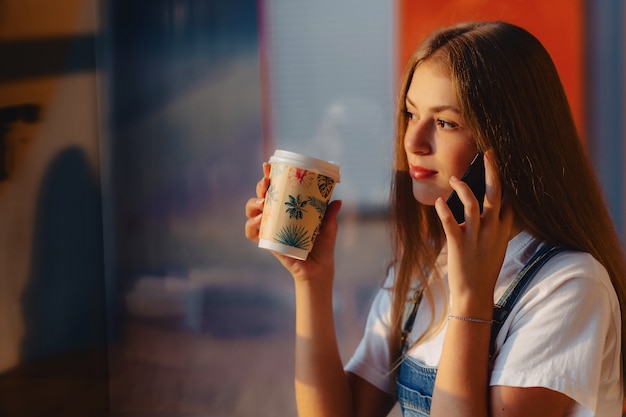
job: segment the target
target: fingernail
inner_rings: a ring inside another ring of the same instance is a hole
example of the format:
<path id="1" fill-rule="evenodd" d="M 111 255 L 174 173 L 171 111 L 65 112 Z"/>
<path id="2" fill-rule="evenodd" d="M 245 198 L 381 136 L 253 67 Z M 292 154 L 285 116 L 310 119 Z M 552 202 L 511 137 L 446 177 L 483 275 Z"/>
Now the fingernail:
<path id="1" fill-rule="evenodd" d="M 458 181 L 458 178 L 455 176 L 451 176 L 450 180 L 454 182 Z"/>

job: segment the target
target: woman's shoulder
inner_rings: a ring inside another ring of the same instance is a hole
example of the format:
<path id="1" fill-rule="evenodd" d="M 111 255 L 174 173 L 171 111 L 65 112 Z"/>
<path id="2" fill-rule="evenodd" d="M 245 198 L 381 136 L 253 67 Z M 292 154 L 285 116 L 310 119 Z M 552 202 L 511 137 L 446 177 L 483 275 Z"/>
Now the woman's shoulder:
<path id="1" fill-rule="evenodd" d="M 547 265 L 545 274 L 555 282 L 551 286 L 556 292 L 561 288 L 561 292 L 568 291 L 575 291 L 579 295 L 578 299 L 580 304 L 593 304 L 598 303 L 603 305 L 595 307 L 606 311 L 613 316 L 620 317 L 619 301 L 610 276 L 603 264 L 590 254 L 585 252 L 570 250 L 562 253 L 555 257 L 553 265 Z"/>
<path id="2" fill-rule="evenodd" d="M 573 249 L 569 249 L 565 248 L 561 253 L 555 256 L 555 263 L 557 267 L 568 269 L 569 267 L 572 272 L 578 272 L 578 273 L 595 275 L 600 273 L 603 274 L 607 274 L 606 270 L 602 264 L 594 257 L 588 253 Z"/>
<path id="3" fill-rule="evenodd" d="M 554 280 L 562 281 L 569 280 L 579 280 L 591 284 L 593 283 L 612 287 L 611 280 L 605 267 L 594 257 L 588 253 L 571 249 L 566 249 L 553 257 L 554 258 L 543 267 L 542 275 L 549 276 Z"/>
<path id="4" fill-rule="evenodd" d="M 590 254 L 582 251 L 565 247 L 562 247 L 560 252 L 555 255 L 547 262 L 543 266 L 537 273 L 538 276 L 550 276 L 563 279 L 584 278 L 603 283 L 610 283 L 610 279 L 604 266 Z M 532 258 L 546 243 L 524 231 L 521 233 L 510 242 L 509 262 L 516 265 L 519 269 L 528 264 Z"/>
<path id="5" fill-rule="evenodd" d="M 571 249 L 565 248 L 550 259 L 537 271 L 530 284 L 524 299 L 529 302 L 531 298 L 547 301 L 554 299 L 554 295 L 563 296 L 563 293 L 575 294 L 582 301 L 609 297 L 612 301 L 616 301 L 615 291 L 607 271 L 603 265 L 589 253 Z M 497 300 L 514 281 L 516 277 L 545 243 L 525 231 L 510 242 L 510 246 L 496 293 Z"/>
<path id="6" fill-rule="evenodd" d="M 527 302 L 533 305 L 533 300 L 540 305 L 544 303 L 565 303 L 565 300 L 570 300 L 574 309 L 581 308 L 583 304 L 588 305 L 595 305 L 601 309 L 609 311 L 618 311 L 619 307 L 617 296 L 609 275 L 605 267 L 589 253 L 567 249 L 556 255 L 538 271 L 525 297 Z M 569 308 L 563 305 L 564 312 Z"/>

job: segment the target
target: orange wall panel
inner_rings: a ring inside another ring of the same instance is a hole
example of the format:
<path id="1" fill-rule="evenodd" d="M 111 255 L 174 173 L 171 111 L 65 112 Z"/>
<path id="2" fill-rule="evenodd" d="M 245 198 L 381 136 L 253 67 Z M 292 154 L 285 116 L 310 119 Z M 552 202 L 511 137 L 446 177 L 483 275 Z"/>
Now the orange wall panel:
<path id="1" fill-rule="evenodd" d="M 584 41 L 583 4 L 582 0 L 509 0 L 437 0 L 435 5 L 431 0 L 400 0 L 398 10 L 398 48 L 399 70 L 403 71 L 408 59 L 424 37 L 436 28 L 464 21 L 493 20 L 503 20 L 523 27 L 531 32 L 542 42 L 553 58 L 565 88 L 579 132 L 583 137 L 585 132 L 584 83 Z"/>

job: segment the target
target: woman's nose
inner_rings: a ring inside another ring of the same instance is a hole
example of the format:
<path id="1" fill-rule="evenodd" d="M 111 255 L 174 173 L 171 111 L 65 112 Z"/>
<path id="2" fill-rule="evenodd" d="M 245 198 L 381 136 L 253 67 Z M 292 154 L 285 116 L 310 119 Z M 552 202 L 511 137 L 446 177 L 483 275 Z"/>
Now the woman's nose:
<path id="1" fill-rule="evenodd" d="M 429 154 L 432 150 L 432 143 L 433 133 L 427 124 L 420 121 L 411 123 L 408 124 L 405 134 L 404 143 L 407 153 L 422 154 Z"/>

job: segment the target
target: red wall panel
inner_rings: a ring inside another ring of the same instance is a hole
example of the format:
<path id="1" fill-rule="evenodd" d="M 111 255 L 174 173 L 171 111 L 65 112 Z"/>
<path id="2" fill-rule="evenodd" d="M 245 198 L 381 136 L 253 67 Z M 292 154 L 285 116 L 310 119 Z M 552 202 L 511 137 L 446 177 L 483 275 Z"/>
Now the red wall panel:
<path id="1" fill-rule="evenodd" d="M 583 138 L 585 130 L 584 87 L 584 39 L 583 0 L 506 0 L 437 0 L 435 4 L 430 0 L 399 0 L 398 11 L 398 67 L 400 71 L 404 70 L 406 62 L 423 38 L 431 31 L 439 27 L 465 21 L 492 20 L 503 20 L 523 27 L 535 35 L 544 45 L 551 55 L 556 65 L 565 88 L 579 132 Z"/>

